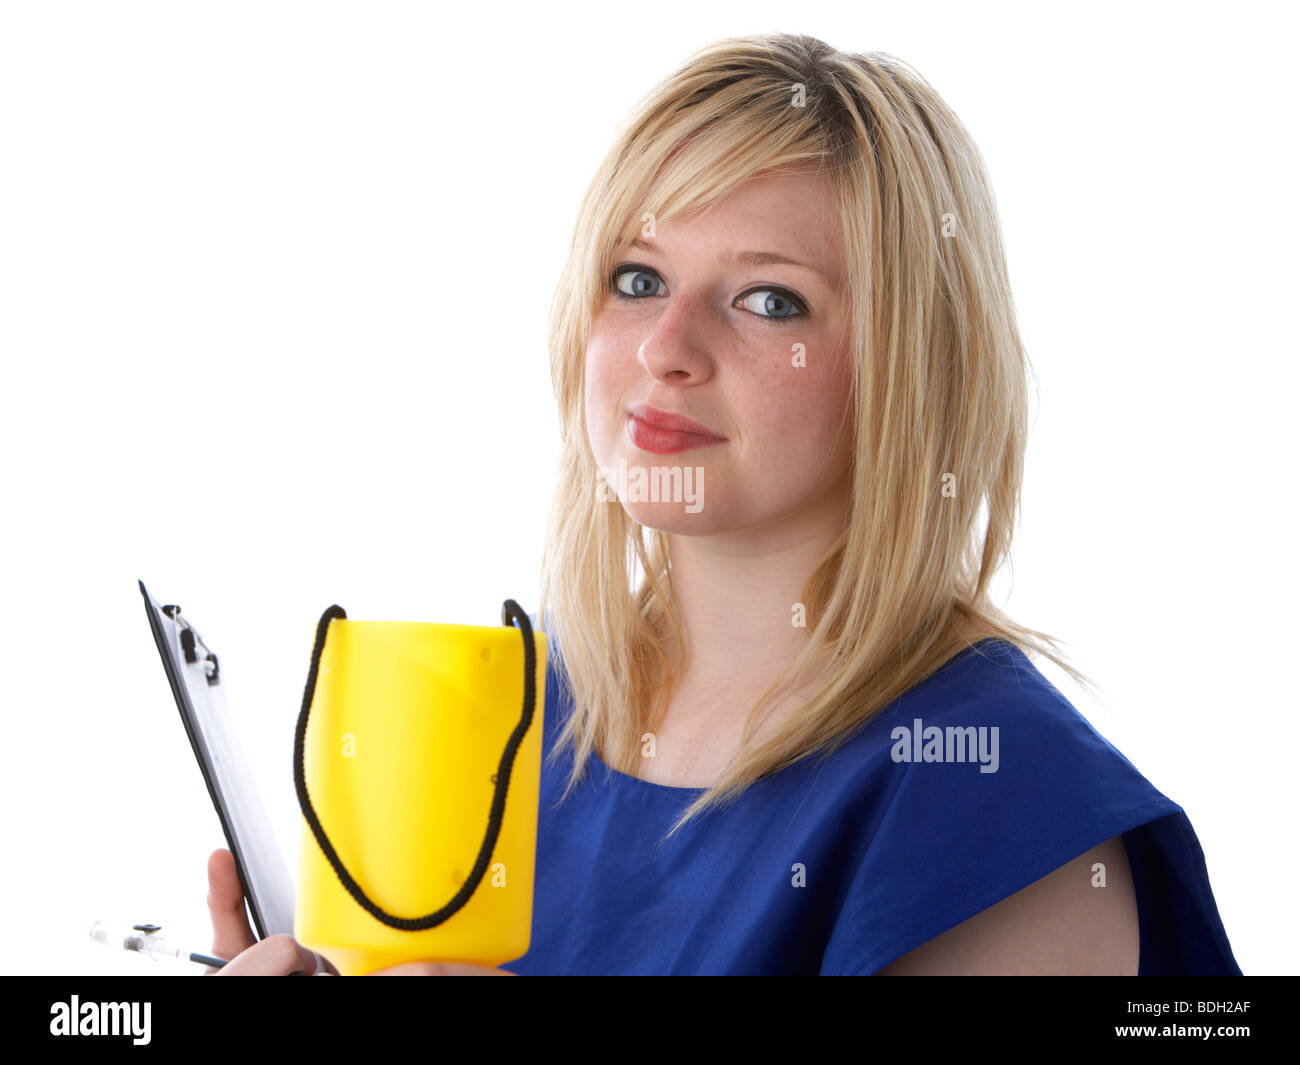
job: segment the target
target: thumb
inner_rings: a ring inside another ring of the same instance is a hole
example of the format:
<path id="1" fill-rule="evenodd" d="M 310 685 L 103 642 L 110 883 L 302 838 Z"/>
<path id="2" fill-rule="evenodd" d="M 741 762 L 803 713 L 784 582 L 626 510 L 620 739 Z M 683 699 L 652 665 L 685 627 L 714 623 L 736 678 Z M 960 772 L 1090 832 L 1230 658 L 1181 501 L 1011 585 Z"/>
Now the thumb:
<path id="1" fill-rule="evenodd" d="M 227 960 L 232 959 L 256 942 L 245 913 L 243 892 L 232 853 L 224 848 L 216 850 L 210 855 L 207 868 L 209 887 L 207 902 L 213 928 L 212 952 L 218 957 Z"/>

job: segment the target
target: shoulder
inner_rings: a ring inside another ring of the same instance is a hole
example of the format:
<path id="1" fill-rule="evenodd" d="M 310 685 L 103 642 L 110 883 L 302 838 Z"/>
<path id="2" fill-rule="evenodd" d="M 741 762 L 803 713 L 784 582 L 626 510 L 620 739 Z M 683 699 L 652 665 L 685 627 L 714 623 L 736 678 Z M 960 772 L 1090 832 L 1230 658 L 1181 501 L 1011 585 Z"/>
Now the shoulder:
<path id="1" fill-rule="evenodd" d="M 983 641 L 954 658 L 926 681 L 914 687 L 871 722 L 868 748 L 877 754 L 875 770 L 896 777 L 890 790 L 891 814 L 916 828 L 972 842 L 958 849 L 968 853 L 987 847 L 1011 861 L 1010 849 L 1025 865 L 1024 872 L 1040 878 L 1083 851 L 1154 816 L 1181 812 L 1181 808 L 1158 791 L 1052 684 L 1018 648 L 1001 641 Z"/>
<path id="2" fill-rule="evenodd" d="M 1122 834 L 1157 818 L 1183 813 L 1180 807 L 1162 794 L 1076 710 L 1018 648 L 1000 641 L 983 641 L 960 654 L 873 719 L 855 743 L 855 770 L 874 785 L 861 791 L 885 805 L 871 812 L 872 836 L 856 858 L 855 873 L 826 956 L 827 971 L 875 971 L 980 914 L 980 918 L 945 942 L 941 965 L 958 965 L 973 943 L 986 953 L 990 935 L 1009 944 L 999 963 L 1011 971 L 1045 962 L 1015 952 L 1014 941 L 1040 934 L 1044 922 L 1062 929 L 1076 923 L 1109 942 L 1101 967 L 1122 971 L 1129 963 L 1134 900 Z M 1084 951 L 1056 959 L 1070 971 L 1099 962 L 1086 948 L 1084 938 L 1046 936 L 1062 950 Z M 1092 885 L 1092 866 L 1106 868 L 1112 888 L 1100 893 Z"/>

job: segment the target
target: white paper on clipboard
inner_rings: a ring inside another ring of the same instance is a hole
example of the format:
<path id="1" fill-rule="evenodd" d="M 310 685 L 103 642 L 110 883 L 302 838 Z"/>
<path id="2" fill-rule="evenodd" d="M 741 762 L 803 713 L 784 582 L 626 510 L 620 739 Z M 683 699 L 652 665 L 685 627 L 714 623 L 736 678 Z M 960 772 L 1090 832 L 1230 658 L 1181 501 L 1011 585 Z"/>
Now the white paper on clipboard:
<path id="1" fill-rule="evenodd" d="M 293 934 L 294 886 L 227 711 L 223 665 L 176 606 L 159 607 L 140 580 L 139 585 L 154 636 L 185 727 L 236 864 L 256 933 L 260 939 L 279 933 Z"/>

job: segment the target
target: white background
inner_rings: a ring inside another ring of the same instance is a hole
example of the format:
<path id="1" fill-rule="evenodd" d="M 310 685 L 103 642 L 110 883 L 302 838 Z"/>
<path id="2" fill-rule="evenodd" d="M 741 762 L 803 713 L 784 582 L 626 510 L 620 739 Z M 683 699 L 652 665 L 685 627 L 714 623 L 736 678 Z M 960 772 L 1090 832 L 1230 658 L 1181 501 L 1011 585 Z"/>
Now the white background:
<path id="1" fill-rule="evenodd" d="M 886 51 L 915 65 L 968 124 L 988 163 L 1002 216 L 1018 312 L 1039 382 L 1021 528 L 1003 601 L 1017 619 L 1065 639 L 1075 662 L 1107 689 L 1099 703 L 1042 666 L 1093 723 L 1192 818 L 1233 948 L 1246 973 L 1294 972 L 1296 696 L 1288 675 L 1294 652 L 1296 268 L 1293 36 L 1279 5 L 1101 4 L 1061 11 L 1037 5 L 799 3 L 491 6 L 431 3 L 42 3 L 0 5 L 0 428 L 2 488 L 3 912 L 9 922 L 0 972 L 136 974 L 164 969 L 88 941 L 94 919 L 151 920 L 193 949 L 209 948 L 205 861 L 224 840 L 181 727 L 144 615 L 137 578 L 162 602 L 178 602 L 222 660 L 232 711 L 291 866 L 296 872 L 299 822 L 290 753 L 317 618 L 333 602 L 354 618 L 496 624 L 504 597 L 532 609 L 559 437 L 543 330 L 580 198 L 626 109 L 697 48 L 722 37 L 773 30 L 810 33 L 845 51 Z"/>

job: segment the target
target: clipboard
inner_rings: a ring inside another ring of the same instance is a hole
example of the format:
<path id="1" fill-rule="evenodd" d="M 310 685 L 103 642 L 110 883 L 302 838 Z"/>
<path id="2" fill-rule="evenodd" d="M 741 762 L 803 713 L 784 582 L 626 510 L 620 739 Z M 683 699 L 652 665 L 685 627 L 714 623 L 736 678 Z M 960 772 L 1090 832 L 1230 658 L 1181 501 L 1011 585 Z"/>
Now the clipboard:
<path id="1" fill-rule="evenodd" d="M 281 933 L 293 935 L 294 886 L 228 714 L 223 679 L 217 656 L 205 645 L 196 629 L 181 614 L 179 605 L 158 605 L 139 580 L 151 629 L 185 728 L 233 857 L 258 939 Z"/>

